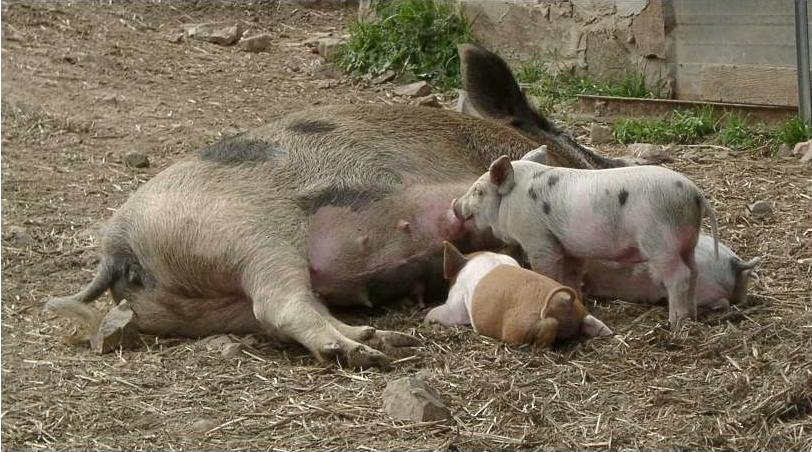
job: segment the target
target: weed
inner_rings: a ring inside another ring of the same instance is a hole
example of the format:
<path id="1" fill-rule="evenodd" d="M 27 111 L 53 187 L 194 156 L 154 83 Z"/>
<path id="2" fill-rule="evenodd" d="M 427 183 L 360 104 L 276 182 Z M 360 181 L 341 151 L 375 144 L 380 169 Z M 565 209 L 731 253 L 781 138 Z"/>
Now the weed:
<path id="1" fill-rule="evenodd" d="M 779 126 L 775 133 L 775 138 L 782 143 L 792 146 L 797 143 L 809 140 L 812 136 L 812 132 L 809 124 L 796 117 L 795 117 L 787 121 L 786 121 Z"/>
<path id="2" fill-rule="evenodd" d="M 613 133 L 616 141 L 623 144 L 635 142 L 642 142 L 662 144 L 671 143 L 692 143 L 716 131 L 716 123 L 714 113 L 711 108 L 699 108 L 691 111 L 674 111 L 668 120 L 644 119 L 625 119 L 617 121 L 613 127 Z"/>
<path id="3" fill-rule="evenodd" d="M 380 74 L 391 69 L 404 81 L 422 79 L 430 81 L 441 91 L 460 86 L 460 66 L 456 45 L 474 41 L 469 22 L 460 14 L 454 11 L 450 3 L 440 0 L 401 0 L 396 1 L 378 1 L 374 3 L 376 19 L 366 22 L 357 21 L 350 26 L 350 37 L 347 42 L 337 53 L 335 62 L 343 70 L 356 76 Z"/>

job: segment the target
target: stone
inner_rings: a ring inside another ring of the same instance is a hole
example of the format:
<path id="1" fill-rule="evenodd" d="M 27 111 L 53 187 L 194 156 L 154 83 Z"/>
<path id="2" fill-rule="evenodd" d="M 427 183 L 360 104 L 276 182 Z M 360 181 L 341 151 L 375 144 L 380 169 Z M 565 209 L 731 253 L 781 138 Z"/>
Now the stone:
<path id="1" fill-rule="evenodd" d="M 777 155 L 780 157 L 792 157 L 795 155 L 793 150 L 790 146 L 785 143 L 781 143 L 778 148 Z"/>
<path id="2" fill-rule="evenodd" d="M 221 424 L 215 420 L 206 418 L 202 418 L 194 421 L 190 426 L 191 430 L 197 433 L 204 433 L 209 431 Z"/>
<path id="3" fill-rule="evenodd" d="M 178 44 L 182 42 L 185 38 L 186 34 L 182 32 L 176 32 L 178 33 L 173 33 L 169 34 L 166 38 L 170 43 Z"/>
<path id="4" fill-rule="evenodd" d="M 377 85 L 382 84 L 388 82 L 392 80 L 396 77 L 396 73 L 391 70 L 387 70 L 381 74 L 376 77 L 372 79 L 371 83 Z"/>
<path id="5" fill-rule="evenodd" d="M 423 422 L 447 419 L 451 417 L 451 413 L 442 401 L 439 395 L 434 389 L 427 386 L 423 380 L 413 377 L 404 377 L 388 383 L 383 393 L 383 404 L 385 412 L 396 419 Z"/>
<path id="6" fill-rule="evenodd" d="M 341 38 L 328 37 L 318 40 L 318 54 L 322 56 L 325 59 L 330 59 L 334 55 L 336 51 L 343 42 Z"/>
<path id="7" fill-rule="evenodd" d="M 416 105 L 434 108 L 442 108 L 441 104 L 435 95 L 429 95 L 427 96 L 421 97 L 412 102 Z"/>
<path id="8" fill-rule="evenodd" d="M 125 165 L 136 168 L 146 168 L 150 166 L 149 160 L 147 156 L 141 153 L 132 152 L 125 155 L 123 161 Z"/>
<path id="9" fill-rule="evenodd" d="M 767 217 L 771 215 L 773 210 L 769 202 L 763 200 L 759 200 L 747 206 L 750 215 L 756 218 L 762 218 Z"/>
<path id="10" fill-rule="evenodd" d="M 239 356 L 244 347 L 242 343 L 233 339 L 231 336 L 224 334 L 222 335 L 217 335 L 208 337 L 200 341 L 208 351 L 219 351 L 223 357 L 228 358 Z"/>
<path id="11" fill-rule="evenodd" d="M 135 315 L 127 301 L 123 300 L 119 305 L 111 308 L 102 320 L 97 331 L 90 337 L 90 345 L 92 350 L 98 354 L 103 354 L 108 353 L 119 347 L 126 348 L 131 348 L 139 343 L 139 333 L 134 321 Z"/>
<path id="12" fill-rule="evenodd" d="M 590 132 L 591 140 L 593 144 L 604 144 L 613 142 L 614 138 L 612 128 L 598 123 L 592 123 L 590 127 Z"/>
<path id="13" fill-rule="evenodd" d="M 265 33 L 242 39 L 239 42 L 239 46 L 242 50 L 253 53 L 267 52 L 271 46 L 273 39 L 272 35 Z"/>
<path id="14" fill-rule="evenodd" d="M 812 161 L 812 146 L 809 146 L 803 156 L 800 158 L 800 162 L 805 163 Z"/>
<path id="15" fill-rule="evenodd" d="M 236 357 L 240 355 L 243 348 L 243 344 L 236 342 L 227 344 L 219 350 L 221 354 L 224 358 L 232 358 Z"/>
<path id="16" fill-rule="evenodd" d="M 793 149 L 792 154 L 796 156 L 802 156 L 806 154 L 812 146 L 812 140 L 795 144 Z"/>
<path id="17" fill-rule="evenodd" d="M 427 96 L 431 91 L 431 87 L 426 81 L 420 81 L 400 86 L 395 89 L 394 93 L 399 96 L 410 97 L 420 97 Z"/>
<path id="18" fill-rule="evenodd" d="M 3 240 L 13 247 L 24 248 L 33 245 L 34 241 L 32 236 L 26 228 L 21 226 L 6 226 L 3 230 Z"/>
<path id="19" fill-rule="evenodd" d="M 633 143 L 627 146 L 628 151 L 637 157 L 646 158 L 654 156 L 658 156 L 662 154 L 663 150 L 661 146 L 649 143 Z"/>
<path id="20" fill-rule="evenodd" d="M 237 42 L 242 36 L 244 30 L 239 23 L 233 23 L 214 22 L 199 24 L 189 28 L 186 33 L 189 38 L 225 46 L 229 46 Z"/>

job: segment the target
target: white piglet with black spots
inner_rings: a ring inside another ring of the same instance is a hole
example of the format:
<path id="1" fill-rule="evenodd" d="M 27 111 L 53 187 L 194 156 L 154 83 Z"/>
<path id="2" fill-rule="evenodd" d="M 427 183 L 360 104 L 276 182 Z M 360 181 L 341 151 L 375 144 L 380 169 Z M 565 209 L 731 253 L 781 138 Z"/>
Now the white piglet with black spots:
<path id="1" fill-rule="evenodd" d="M 701 191 L 687 177 L 663 167 L 643 166 L 598 170 L 581 170 L 546 166 L 532 161 L 547 150 L 543 147 L 512 163 L 505 155 L 492 163 L 488 172 L 482 175 L 463 196 L 451 202 L 454 214 L 463 221 L 473 220 L 479 229 L 491 228 L 496 236 L 505 242 L 522 246 L 533 270 L 550 276 L 565 285 L 580 289 L 587 262 L 594 259 L 614 261 L 627 266 L 647 262 L 652 277 L 664 285 L 668 295 L 669 321 L 673 328 L 681 319 L 696 319 L 695 295 L 697 274 L 694 251 L 701 228 L 702 217 L 707 213 L 711 220 L 714 242 L 716 248 L 716 218 Z"/>

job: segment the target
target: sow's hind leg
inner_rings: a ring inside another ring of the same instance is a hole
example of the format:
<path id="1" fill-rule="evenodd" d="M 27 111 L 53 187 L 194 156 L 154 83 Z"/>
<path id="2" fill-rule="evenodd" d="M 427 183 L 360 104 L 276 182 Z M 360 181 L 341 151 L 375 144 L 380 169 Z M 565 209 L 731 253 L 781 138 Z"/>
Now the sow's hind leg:
<path id="1" fill-rule="evenodd" d="M 266 251 L 270 255 L 257 255 L 245 267 L 243 277 L 243 289 L 252 303 L 255 317 L 263 328 L 271 334 L 288 338 L 299 342 L 321 361 L 338 360 L 341 364 L 357 368 L 388 367 L 390 360 L 386 355 L 370 346 L 384 349 L 418 345 L 416 339 L 404 334 L 347 325 L 334 318 L 313 293 L 310 287 L 308 263 L 292 249 L 286 251 L 278 250 Z"/>

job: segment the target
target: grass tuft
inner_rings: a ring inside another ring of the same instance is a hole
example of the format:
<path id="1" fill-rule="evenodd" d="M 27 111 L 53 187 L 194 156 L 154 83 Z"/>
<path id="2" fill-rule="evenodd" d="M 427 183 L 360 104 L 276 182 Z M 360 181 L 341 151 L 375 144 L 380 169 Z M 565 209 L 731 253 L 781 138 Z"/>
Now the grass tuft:
<path id="1" fill-rule="evenodd" d="M 457 44 L 474 42 L 470 22 L 448 2 L 439 0 L 374 1 L 375 20 L 367 21 L 357 21 L 350 26 L 350 38 L 337 54 L 335 62 L 344 71 L 356 76 L 374 76 L 393 70 L 401 81 L 413 81 L 419 79 L 429 81 L 439 90 L 447 90 L 460 86 L 460 63 L 457 51 Z"/>

